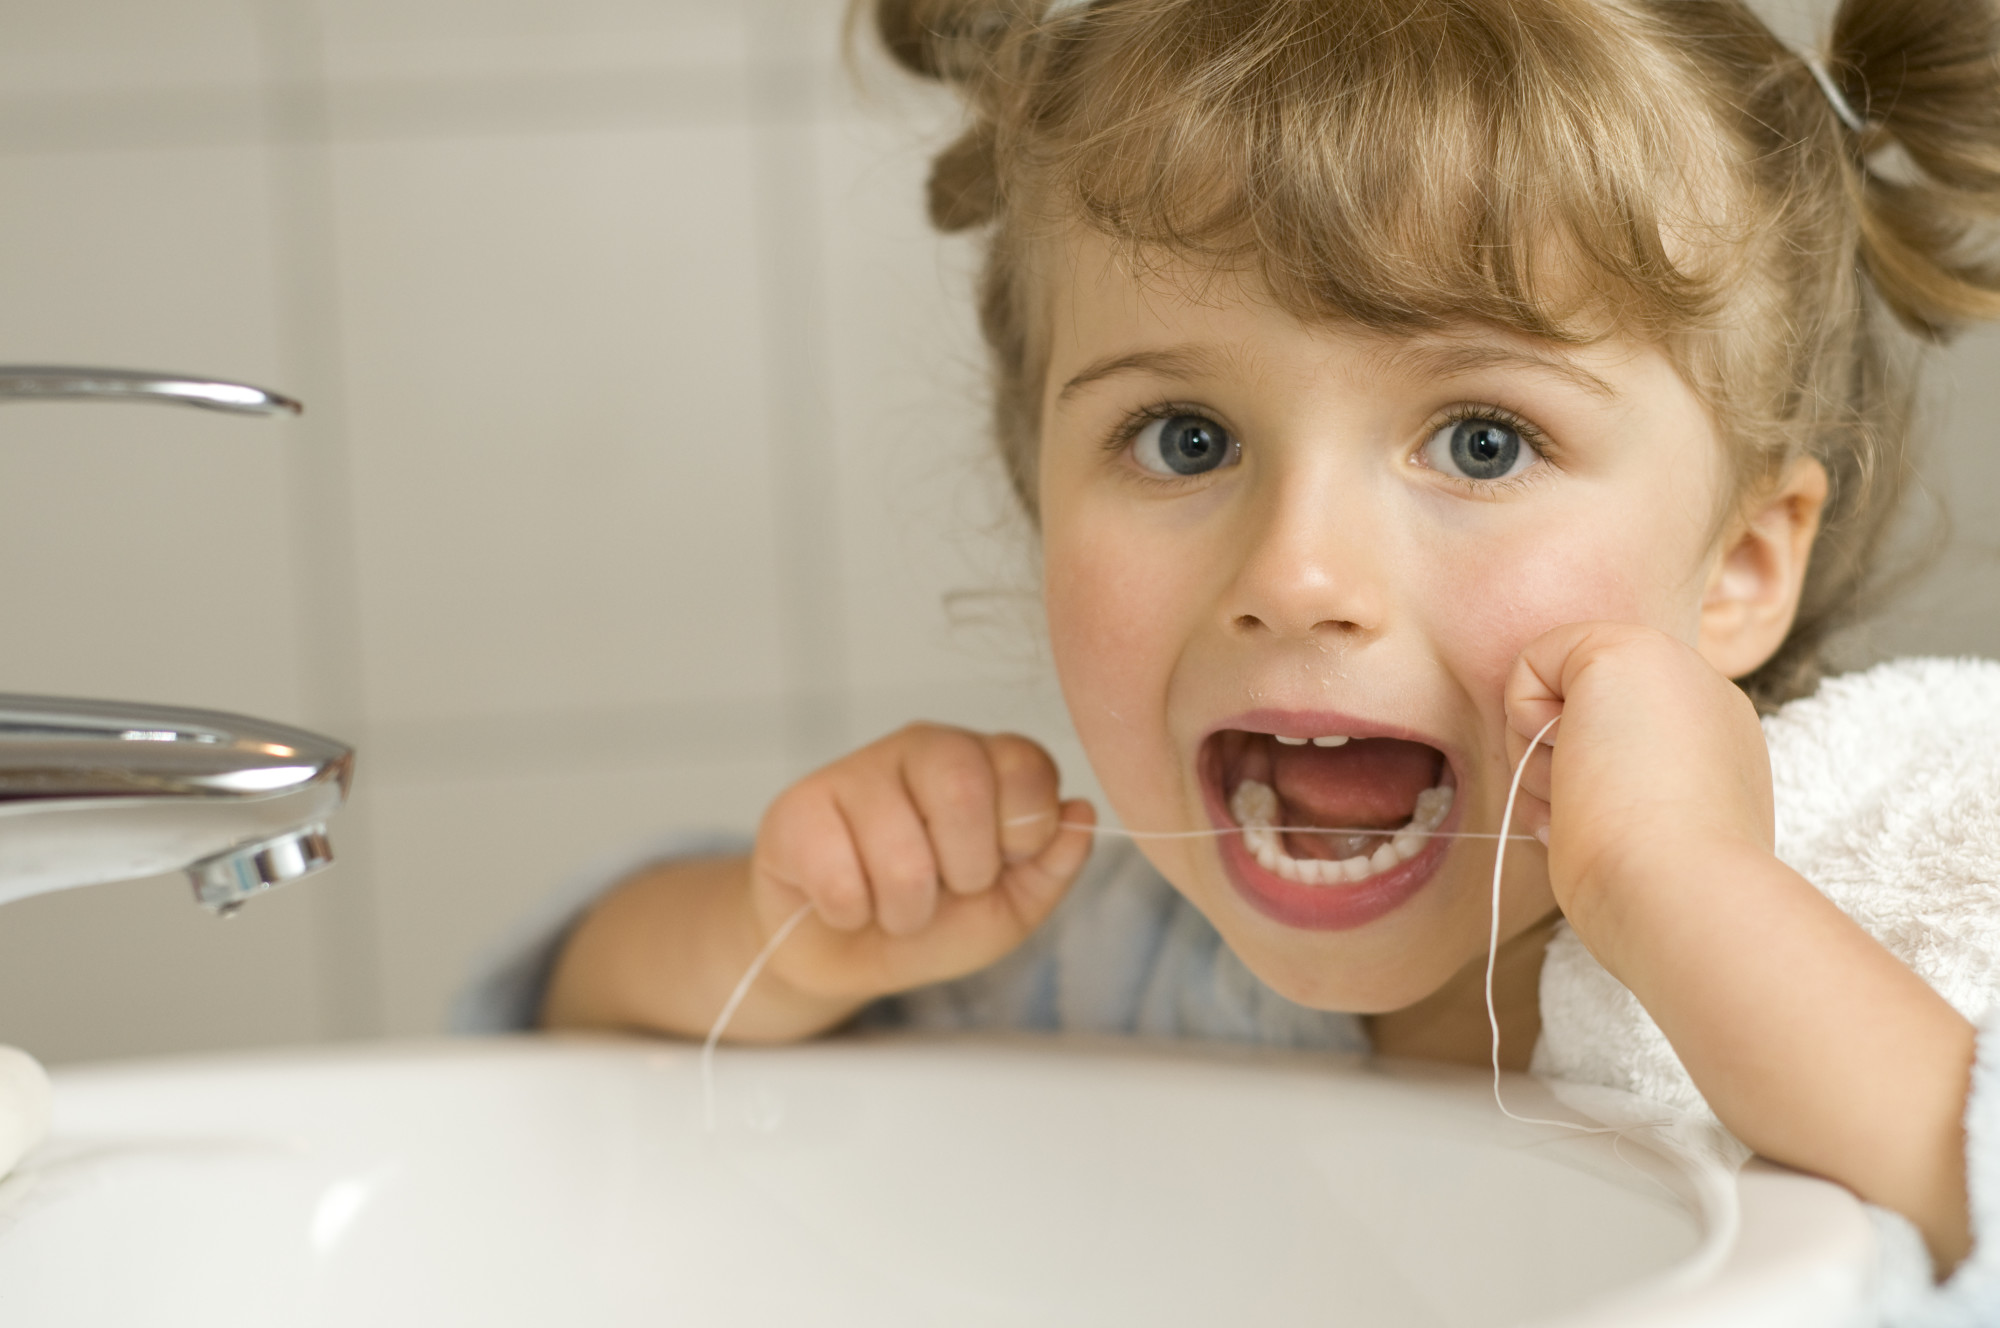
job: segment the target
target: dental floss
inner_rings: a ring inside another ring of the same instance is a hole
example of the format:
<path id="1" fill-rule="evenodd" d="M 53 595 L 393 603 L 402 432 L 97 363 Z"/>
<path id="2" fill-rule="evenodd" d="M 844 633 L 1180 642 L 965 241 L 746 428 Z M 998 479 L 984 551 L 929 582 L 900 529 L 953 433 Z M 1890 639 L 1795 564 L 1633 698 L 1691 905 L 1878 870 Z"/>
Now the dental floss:
<path id="1" fill-rule="evenodd" d="M 1165 840 L 1199 838 L 1215 838 L 1245 833 L 1246 827 L 1239 826 L 1179 831 L 1142 831 L 1062 820 L 1057 820 L 1058 827 L 1085 830 L 1095 835 L 1135 840 Z M 1380 827 L 1273 826 L 1267 828 L 1279 834 L 1362 835 L 1378 835 L 1392 833 Z M 1499 839 L 1504 837 L 1488 832 L 1446 832 L 1431 830 L 1415 832 L 1427 838 L 1466 839 Z M 1010 818 L 1001 824 L 1010 827 L 1047 819 L 1052 813 L 1042 812 Z M 1534 835 L 1503 836 L 1519 840 L 1534 840 Z"/>
<path id="2" fill-rule="evenodd" d="M 1499 938 L 1501 894 L 1505 844 L 1526 766 L 1544 739 L 1562 717 L 1558 712 L 1535 734 L 1514 771 L 1502 815 L 1493 871 L 1488 955 L 1484 983 L 1484 995 L 1491 1033 L 1491 1062 L 1493 1074 L 1493 1096 L 1498 1109 L 1511 1119 L 1525 1123 L 1556 1125 L 1577 1129 L 1585 1129 L 1573 1123 L 1523 1117 L 1516 1114 L 1505 1105 L 1501 1090 L 1500 1044 L 1501 1037 L 1494 994 L 1494 984 Z"/>
<path id="3" fill-rule="evenodd" d="M 1490 1030 L 1494 1101 L 1502 1114 L 1519 1123 L 1554 1126 L 1587 1134 L 1614 1134 L 1614 1147 L 1631 1130 L 1670 1122 L 1648 1122 L 1620 1127 L 1592 1127 L 1573 1122 L 1518 1115 L 1506 1106 L 1501 1089 L 1500 1032 L 1493 988 L 1499 938 L 1499 916 L 1506 840 L 1526 840 L 1546 844 L 1540 836 L 1509 833 L 1526 764 L 1561 718 L 1559 713 L 1536 733 L 1513 773 L 1498 833 L 1427 831 L 1428 837 L 1496 840 L 1488 952 L 1484 988 Z M 715 1131 L 714 1053 L 722 1035 L 754 983 L 777 950 L 814 910 L 807 902 L 776 929 L 742 975 L 710 1029 L 701 1049 L 699 1061 L 706 1130 Z M 1058 820 L 1058 827 L 1083 830 L 1097 836 L 1160 840 L 1219 837 L 1242 832 L 1242 827 L 1176 831 L 1143 831 Z M 1320 827 L 1275 827 L 1280 833 L 1380 833 L 1379 829 L 1343 829 Z M 1045 819 L 1050 813 L 1037 813 L 1008 819 L 1003 825 L 1014 826 Z"/>
<path id="4" fill-rule="evenodd" d="M 811 903 L 803 905 L 776 929 L 742 975 L 708 1033 L 700 1053 L 699 1065 L 702 1085 L 705 1127 L 711 1134 L 715 1129 L 714 1074 L 713 1066 L 715 1049 L 728 1024 L 755 981 L 779 947 L 813 911 Z"/>
<path id="5" fill-rule="evenodd" d="M 1614 1152 L 1629 1168 L 1634 1166 L 1618 1149 L 1625 1136 L 1638 1129 L 1670 1126 L 1671 1120 L 1645 1121 L 1619 1127 L 1587 1126 L 1576 1122 L 1518 1115 L 1506 1105 L 1501 1091 L 1500 1034 L 1494 991 L 1505 844 L 1506 839 L 1531 838 L 1547 846 L 1542 836 L 1509 836 L 1509 830 L 1526 764 L 1562 717 L 1559 712 L 1535 734 L 1514 771 L 1502 815 L 1496 850 L 1492 885 L 1488 956 L 1485 973 L 1484 992 L 1491 1034 L 1491 1057 L 1494 1102 L 1502 1114 L 1519 1123 L 1553 1126 L 1584 1134 L 1611 1134 Z"/>

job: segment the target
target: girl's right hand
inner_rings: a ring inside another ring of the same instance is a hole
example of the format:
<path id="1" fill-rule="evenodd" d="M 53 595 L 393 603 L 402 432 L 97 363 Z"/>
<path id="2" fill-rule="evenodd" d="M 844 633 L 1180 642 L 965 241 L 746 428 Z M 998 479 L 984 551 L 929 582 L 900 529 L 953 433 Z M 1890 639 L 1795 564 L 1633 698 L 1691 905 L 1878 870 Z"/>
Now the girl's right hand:
<path id="1" fill-rule="evenodd" d="M 965 975 L 992 963 L 1019 945 L 1050 914 L 1090 853 L 1095 812 L 1087 800 L 1060 801 L 1057 767 L 1040 745 L 1014 734 L 986 735 L 934 724 L 914 724 L 842 758 L 784 790 L 762 818 L 750 864 L 751 902 L 759 932 L 767 938 L 807 903 L 815 914 L 773 956 L 767 973 L 800 994 L 816 1000 L 860 1004 L 880 996 Z"/>

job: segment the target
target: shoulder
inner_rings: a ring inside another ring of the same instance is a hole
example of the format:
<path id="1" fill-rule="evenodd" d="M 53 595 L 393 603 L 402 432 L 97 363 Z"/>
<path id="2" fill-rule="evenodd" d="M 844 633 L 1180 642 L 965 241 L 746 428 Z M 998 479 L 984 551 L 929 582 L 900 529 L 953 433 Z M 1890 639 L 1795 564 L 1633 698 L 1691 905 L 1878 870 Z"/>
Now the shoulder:
<path id="1" fill-rule="evenodd" d="M 1798 845 L 1888 805 L 1949 804 L 1984 791 L 1964 785 L 2000 767 L 2000 662 L 1974 659 L 1915 658 L 1892 661 L 1867 670 L 1828 679 L 1814 694 L 1788 704 L 1764 721 L 1778 812 L 1780 841 Z"/>
<path id="2" fill-rule="evenodd" d="M 1945 752 L 1989 751 L 2000 730 L 2000 662 L 1985 659 L 1920 657 L 1892 660 L 1867 669 L 1826 679 L 1814 693 L 1789 703 L 1763 721 L 1775 766 L 1805 768 L 1839 766 L 1848 768 L 1849 781 L 1865 787 L 1880 781 L 1877 773 L 1905 765 L 1912 759 Z"/>

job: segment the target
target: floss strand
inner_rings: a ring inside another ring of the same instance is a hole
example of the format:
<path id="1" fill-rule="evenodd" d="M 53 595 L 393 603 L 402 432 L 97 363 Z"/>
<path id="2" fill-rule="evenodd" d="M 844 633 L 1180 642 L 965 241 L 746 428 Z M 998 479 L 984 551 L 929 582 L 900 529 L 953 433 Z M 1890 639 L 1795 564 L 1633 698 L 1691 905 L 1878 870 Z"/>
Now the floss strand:
<path id="1" fill-rule="evenodd" d="M 1494 1102 L 1503 1115 L 1520 1123 L 1552 1126 L 1589 1134 L 1623 1135 L 1640 1126 L 1617 1128 L 1587 1126 L 1574 1122 L 1522 1116 L 1507 1107 L 1501 1090 L 1500 1031 L 1494 994 L 1503 870 L 1508 840 L 1535 840 L 1534 836 L 1509 833 L 1527 763 L 1561 717 L 1559 713 L 1537 732 L 1513 772 L 1498 832 L 1427 832 L 1427 837 L 1496 840 L 1484 997 L 1489 1021 Z M 792 914 L 774 931 L 737 982 L 710 1029 L 700 1051 L 699 1066 L 706 1129 L 713 1133 L 715 1125 L 714 1063 L 716 1047 L 744 999 L 777 950 L 814 911 L 809 902 Z M 1242 827 L 1173 831 L 1144 831 L 1058 820 L 1059 826 L 1088 832 L 1094 836 L 1144 840 L 1214 838 L 1244 831 Z M 1274 827 L 1282 833 L 1357 834 L 1382 833 L 1378 828 Z M 1020 825 L 1047 818 L 1048 812 L 1008 819 L 1006 825 Z"/>
<path id="2" fill-rule="evenodd" d="M 699 1069 L 702 1086 L 705 1128 L 710 1132 L 715 1130 L 714 1055 L 718 1042 L 757 978 L 778 949 L 812 912 L 812 904 L 803 905 L 775 930 L 740 978 L 708 1033 L 700 1052 Z"/>

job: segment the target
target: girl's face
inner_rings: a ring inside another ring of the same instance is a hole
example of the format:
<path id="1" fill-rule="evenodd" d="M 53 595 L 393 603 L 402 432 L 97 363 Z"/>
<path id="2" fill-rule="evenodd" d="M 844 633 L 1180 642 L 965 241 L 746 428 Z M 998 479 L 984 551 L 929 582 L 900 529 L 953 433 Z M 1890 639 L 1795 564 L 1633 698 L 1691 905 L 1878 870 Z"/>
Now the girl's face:
<path id="1" fill-rule="evenodd" d="M 1395 837 L 1412 819 L 1449 831 L 1496 831 L 1508 783 L 1501 689 L 1521 647 L 1561 623 L 1606 619 L 1648 625 L 1698 644 L 1728 469 L 1708 413 L 1660 352 L 1620 341 L 1564 349 L 1479 327 L 1407 338 L 1300 322 L 1229 278 L 1169 270 L 1136 279 L 1101 241 L 1077 240 L 1054 305 L 1039 468 L 1047 605 L 1054 656 L 1074 722 L 1119 818 L 1135 831 L 1262 825 L 1337 827 L 1374 833 L 1319 836 L 1259 833 L 1145 842 L 1142 848 L 1267 985 L 1303 1005 L 1368 1013 L 1409 1007 L 1486 952 L 1494 840 Z M 1518 935 L 1554 909 L 1538 845 L 1509 846 L 1502 936 Z"/>

